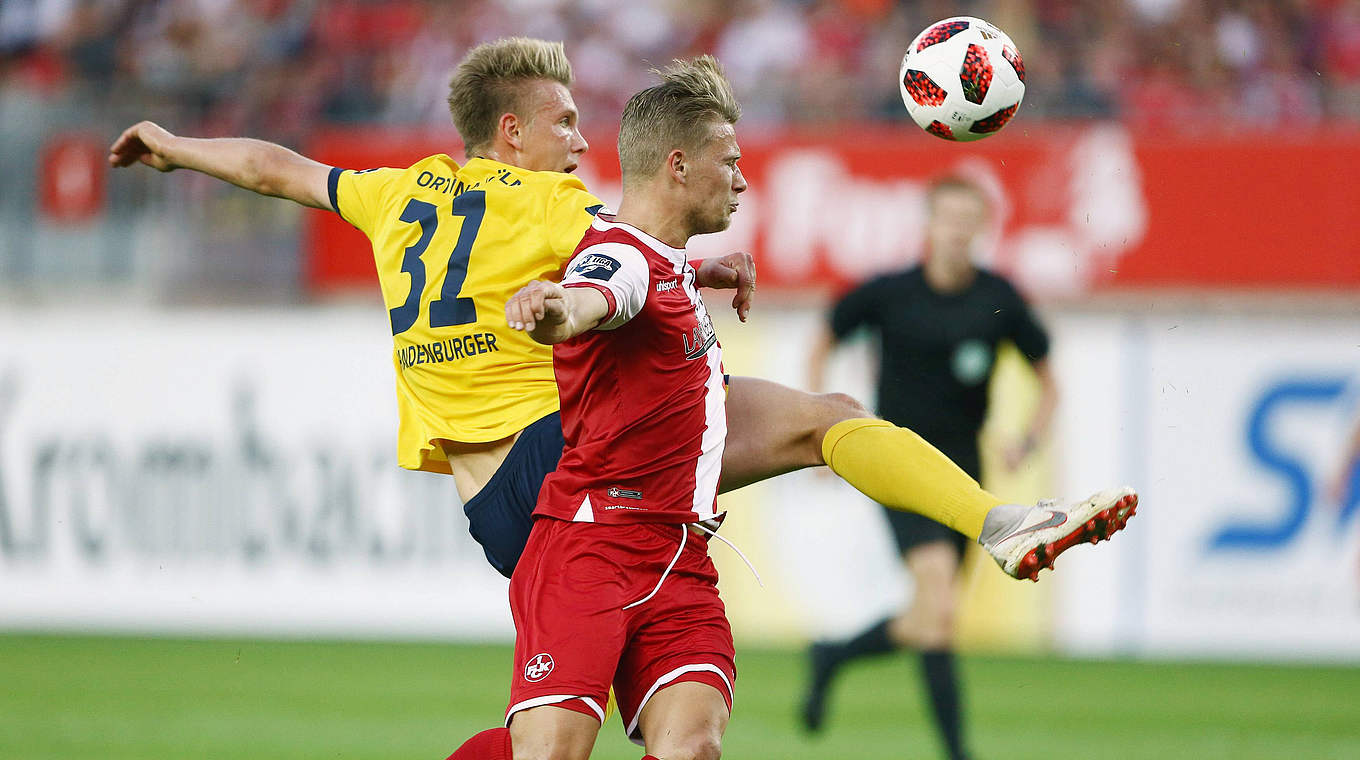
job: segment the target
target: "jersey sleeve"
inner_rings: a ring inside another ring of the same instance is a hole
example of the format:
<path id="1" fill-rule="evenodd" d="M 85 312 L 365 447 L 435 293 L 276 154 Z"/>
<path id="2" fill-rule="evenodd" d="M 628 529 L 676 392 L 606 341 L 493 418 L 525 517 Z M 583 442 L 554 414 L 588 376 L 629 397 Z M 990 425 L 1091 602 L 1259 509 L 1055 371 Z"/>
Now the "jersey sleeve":
<path id="1" fill-rule="evenodd" d="M 829 326 L 834 337 L 839 341 L 862 326 L 874 326 L 878 324 L 878 295 L 880 288 L 880 281 L 876 279 L 863 283 L 846 294 L 836 302 L 830 313 Z"/>
<path id="2" fill-rule="evenodd" d="M 601 292 L 608 302 L 609 310 L 596 329 L 611 330 L 621 326 L 638 314 L 645 304 L 650 284 L 650 268 L 644 255 L 634 247 L 619 243 L 602 243 L 584 249 L 569 262 L 566 275 L 561 283 L 565 287 L 591 287 Z"/>
<path id="3" fill-rule="evenodd" d="M 551 248 L 563 262 L 571 259 L 583 236 L 592 223 L 595 214 L 604 209 L 604 203 L 587 191 L 579 179 L 568 177 L 561 182 L 549 193 L 545 212 L 544 227 Z"/>
<path id="4" fill-rule="evenodd" d="M 1008 326 L 1008 336 L 1022 353 L 1031 361 L 1037 361 L 1047 357 L 1050 347 L 1049 335 L 1040 323 L 1023 297 L 1007 281 L 1001 280 L 1008 304 L 1004 307 L 1009 315 Z"/>
<path id="5" fill-rule="evenodd" d="M 370 236 L 384 195 L 388 192 L 392 182 L 402 174 L 402 169 L 381 168 L 358 171 L 336 168 L 332 169 L 328 178 L 328 192 L 332 207 L 343 219 Z"/>

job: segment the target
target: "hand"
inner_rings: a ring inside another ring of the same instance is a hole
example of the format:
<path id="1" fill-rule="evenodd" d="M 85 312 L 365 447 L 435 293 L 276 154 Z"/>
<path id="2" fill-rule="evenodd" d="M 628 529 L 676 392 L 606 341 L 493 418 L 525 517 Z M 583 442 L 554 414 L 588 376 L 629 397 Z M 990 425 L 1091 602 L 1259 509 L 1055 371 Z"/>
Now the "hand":
<path id="1" fill-rule="evenodd" d="M 565 289 L 560 284 L 544 281 L 531 281 L 510 298 L 505 307 L 507 323 L 513 330 L 533 331 L 539 322 L 551 325 L 559 325 L 567 322 L 567 305 Z"/>
<path id="2" fill-rule="evenodd" d="M 125 130 L 111 146 L 108 158 L 109 164 L 114 168 L 128 167 L 137 161 L 163 172 L 170 171 L 178 167 L 167 157 L 170 142 L 174 139 L 174 135 L 153 122 L 143 121 Z"/>
<path id="3" fill-rule="evenodd" d="M 722 257 L 703 259 L 696 271 L 696 286 L 717 289 L 735 288 L 736 292 L 732 305 L 741 321 L 745 322 L 753 301 L 756 284 L 755 264 L 751 253 L 737 252 Z"/>
<path id="4" fill-rule="evenodd" d="M 1329 481 L 1326 492 L 1326 497 L 1330 504 L 1345 508 L 1344 500 L 1351 495 L 1350 491 L 1352 479 L 1352 471 L 1355 463 L 1349 462 L 1339 469 Z"/>
<path id="5" fill-rule="evenodd" d="M 1008 472 L 1015 472 L 1020 466 L 1033 452 L 1037 447 L 1037 439 L 1032 435 L 1028 435 L 1019 440 L 1011 442 L 1002 449 L 1003 463 Z"/>

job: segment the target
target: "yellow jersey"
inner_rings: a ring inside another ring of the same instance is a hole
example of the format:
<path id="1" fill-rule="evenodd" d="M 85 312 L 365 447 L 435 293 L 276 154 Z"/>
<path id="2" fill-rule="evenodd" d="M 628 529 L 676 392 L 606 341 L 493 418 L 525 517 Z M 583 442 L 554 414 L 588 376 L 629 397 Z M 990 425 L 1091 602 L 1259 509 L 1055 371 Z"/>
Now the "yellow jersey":
<path id="1" fill-rule="evenodd" d="M 557 280 L 601 204 L 576 177 L 556 172 L 534 172 L 479 157 L 460 166 L 445 154 L 428 157 L 404 169 L 383 168 L 360 171 L 333 169 L 329 176 L 330 203 L 342 218 L 369 236 L 392 329 L 399 418 L 398 459 L 403 468 L 449 473 L 449 465 L 437 440 L 478 443 L 502 440 L 559 408 L 550 347 L 535 343 L 526 333 L 507 328 L 504 305 L 518 289 L 534 278 Z"/>

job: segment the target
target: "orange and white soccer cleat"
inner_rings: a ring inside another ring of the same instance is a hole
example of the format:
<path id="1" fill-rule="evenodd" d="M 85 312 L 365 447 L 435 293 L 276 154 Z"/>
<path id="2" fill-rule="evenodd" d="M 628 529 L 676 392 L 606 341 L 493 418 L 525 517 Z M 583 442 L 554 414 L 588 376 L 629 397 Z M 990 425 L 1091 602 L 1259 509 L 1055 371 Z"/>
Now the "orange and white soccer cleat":
<path id="1" fill-rule="evenodd" d="M 1052 567 L 1057 555 L 1082 542 L 1096 543 L 1109 538 L 1117 531 L 1123 529 L 1136 510 L 1138 497 L 1133 488 L 1123 487 L 1101 491 L 1083 501 L 1061 508 L 1052 500 L 1041 501 L 1035 506 L 1005 504 L 993 508 L 986 517 L 978 542 L 995 560 L 1007 574 L 1015 578 L 1036 580 L 1040 570 Z"/>

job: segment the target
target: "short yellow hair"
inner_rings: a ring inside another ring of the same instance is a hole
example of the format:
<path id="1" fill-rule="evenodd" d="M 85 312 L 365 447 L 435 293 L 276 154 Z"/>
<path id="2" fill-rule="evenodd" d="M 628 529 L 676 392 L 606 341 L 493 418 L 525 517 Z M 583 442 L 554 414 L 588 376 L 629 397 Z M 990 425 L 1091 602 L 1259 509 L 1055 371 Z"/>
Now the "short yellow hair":
<path id="1" fill-rule="evenodd" d="M 523 100 L 528 85 L 536 80 L 551 80 L 570 88 L 573 80 L 573 73 L 562 43 L 522 37 L 509 37 L 478 45 L 469 52 L 458 65 L 450 81 L 448 103 L 454 124 L 464 142 L 466 154 L 469 158 L 483 153 L 492 143 L 501 114 L 517 113 L 526 106 Z"/>
<path id="2" fill-rule="evenodd" d="M 741 108 L 717 59 L 709 54 L 690 60 L 676 60 L 664 70 L 651 70 L 663 80 L 659 84 L 636 93 L 628 102 L 623 112 L 618 141 L 619 160 L 625 184 L 633 177 L 652 177 L 670 151 L 676 149 L 694 151 L 701 147 L 713 122 L 735 124 L 741 117 Z"/>

